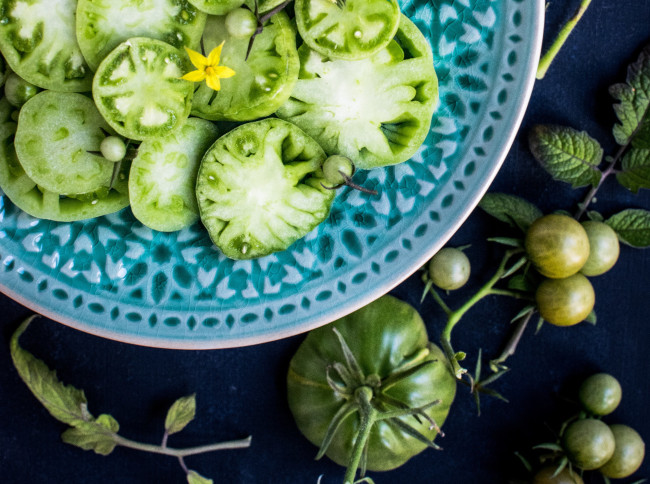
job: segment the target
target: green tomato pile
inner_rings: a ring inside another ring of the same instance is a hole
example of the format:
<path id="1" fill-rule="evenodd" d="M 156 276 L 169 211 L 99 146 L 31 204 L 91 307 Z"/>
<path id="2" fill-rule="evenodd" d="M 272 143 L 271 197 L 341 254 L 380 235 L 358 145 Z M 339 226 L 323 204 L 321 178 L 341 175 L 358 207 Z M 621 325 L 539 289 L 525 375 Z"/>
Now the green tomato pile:
<path id="1" fill-rule="evenodd" d="M 348 182 L 356 167 L 366 169 L 404 162 L 414 155 L 427 135 L 438 98 L 438 86 L 430 45 L 414 24 L 401 14 L 396 0 L 349 0 L 338 4 L 329 0 L 297 0 L 294 20 L 281 9 L 280 1 L 168 0 L 0 0 L 0 50 L 7 67 L 2 74 L 5 95 L 0 101 L 0 189 L 20 208 L 34 217 L 67 222 L 105 215 L 130 206 L 135 217 L 146 227 L 160 231 L 177 231 L 201 220 L 216 246 L 231 259 L 249 259 L 285 249 L 326 219 L 336 193 L 330 189 Z M 183 80 L 195 67 L 212 83 Z M 322 169 L 328 156 L 343 156 L 352 161 L 350 167 L 332 162 Z M 213 72 L 229 72 L 214 83 Z"/>
<path id="2" fill-rule="evenodd" d="M 555 464 L 547 464 L 536 473 L 533 479 L 533 484 L 551 483 L 555 484 L 568 483 L 583 483 L 581 476 L 584 471 L 596 470 L 608 479 L 617 479 L 629 477 L 639 469 L 645 456 L 645 443 L 639 434 L 631 427 L 621 424 L 608 424 L 601 419 L 614 412 L 621 402 L 622 396 L 621 386 L 615 377 L 606 373 L 597 373 L 585 379 L 578 390 L 578 399 L 582 411 L 563 425 L 558 443 L 559 459 Z M 539 448 L 549 448 L 542 444 Z"/>
<path id="3" fill-rule="evenodd" d="M 525 252 L 533 266 L 544 278 L 537 288 L 535 295 L 536 305 L 541 317 L 546 321 L 557 326 L 572 326 L 586 319 L 594 309 L 595 295 L 593 287 L 587 277 L 601 275 L 613 267 L 619 256 L 619 243 L 616 233 L 605 223 L 597 221 L 587 221 L 580 223 L 567 215 L 549 214 L 536 219 L 527 230 L 525 238 Z"/>

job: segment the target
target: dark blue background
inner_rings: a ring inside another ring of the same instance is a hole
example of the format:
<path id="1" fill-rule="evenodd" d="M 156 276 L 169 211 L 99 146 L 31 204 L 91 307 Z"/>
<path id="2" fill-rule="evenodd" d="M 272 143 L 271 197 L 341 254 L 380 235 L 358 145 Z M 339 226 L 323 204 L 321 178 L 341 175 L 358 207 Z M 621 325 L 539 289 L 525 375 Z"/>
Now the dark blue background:
<path id="1" fill-rule="evenodd" d="M 124 437 L 158 443 L 166 410 L 176 398 L 196 391 L 198 397 L 197 418 L 187 429 L 169 440 L 176 447 L 253 436 L 252 448 L 187 458 L 188 465 L 219 483 L 314 483 L 323 474 L 323 484 L 342 482 L 343 470 L 326 459 L 315 462 L 316 449 L 297 431 L 286 403 L 285 378 L 288 362 L 304 336 L 247 348 L 212 351 L 175 351 L 132 346 L 88 335 L 47 320 L 39 320 L 23 339 L 24 346 L 58 370 L 61 379 L 86 391 L 91 413 L 111 413 L 121 424 Z M 635 426 L 650 445 L 650 314 L 650 252 L 623 247 L 619 262 L 611 272 L 592 280 L 597 293 L 598 324 L 559 329 L 546 324 L 538 335 L 529 327 L 515 356 L 508 361 L 513 370 L 494 386 L 510 399 L 510 403 L 484 398 L 480 417 L 466 388 L 461 387 L 446 426 L 442 452 L 426 451 L 396 471 L 371 474 L 377 483 L 503 483 L 526 475 L 513 452 L 528 452 L 533 444 L 554 439 L 548 427 L 554 428 L 575 409 L 565 400 L 574 396 L 577 384 L 591 372 L 606 371 L 618 377 L 624 388 L 622 406 L 606 420 Z M 595 0 L 544 80 L 537 82 L 522 128 L 491 190 L 516 194 L 538 204 L 545 211 L 572 209 L 585 193 L 553 180 L 537 165 L 527 149 L 526 134 L 535 123 L 558 123 L 585 130 L 602 142 L 607 154 L 615 150 L 610 130 L 615 121 L 607 86 L 624 80 L 627 66 L 650 41 L 650 0 Z M 0 350 L 0 480 L 11 483 L 184 483 L 183 473 L 175 459 L 119 448 L 106 458 L 61 443 L 60 434 L 66 427 L 51 418 L 20 381 L 11 363 L 7 347 L 11 332 L 31 312 L 0 294 L 2 339 Z M 493 358 L 508 333 L 508 322 L 518 311 L 519 303 L 488 298 L 469 313 L 454 332 L 455 348 L 467 351 L 472 366 L 479 348 Z M 484 241 L 487 236 L 502 234 L 503 227 L 479 211 L 474 212 L 449 244 L 454 245 L 473 244 L 468 253 L 473 262 L 473 281 L 451 299 L 460 301 L 492 273 L 501 253 Z M 611 180 L 604 185 L 593 208 L 607 215 L 628 207 L 650 208 L 650 193 L 631 195 Z M 420 306 L 421 282 L 416 274 L 392 292 L 419 308 L 434 340 L 442 328 L 443 315 L 430 299 Z M 547 9 L 546 45 L 580 2 L 552 2 Z M 650 477 L 650 457 L 634 478 Z M 586 482 L 603 482 L 597 474 L 591 473 Z"/>

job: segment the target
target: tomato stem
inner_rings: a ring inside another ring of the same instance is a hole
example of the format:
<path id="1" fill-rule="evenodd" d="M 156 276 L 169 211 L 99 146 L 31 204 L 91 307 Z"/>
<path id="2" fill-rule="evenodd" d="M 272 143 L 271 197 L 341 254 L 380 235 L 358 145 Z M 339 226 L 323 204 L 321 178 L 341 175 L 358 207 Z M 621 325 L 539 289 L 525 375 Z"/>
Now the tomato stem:
<path id="1" fill-rule="evenodd" d="M 492 294 L 511 295 L 508 291 L 503 291 L 498 289 L 494 289 L 494 286 L 506 272 L 506 266 L 511 257 L 520 251 L 520 249 L 506 251 L 497 269 L 491 278 L 471 297 L 458 309 L 448 312 L 448 317 L 446 325 L 441 335 L 441 343 L 444 351 L 452 366 L 452 371 L 456 378 L 460 379 L 467 371 L 460 366 L 454 352 L 451 342 L 451 334 L 454 328 L 465 314 L 469 310 L 482 299 L 487 296 Z M 521 297 L 518 293 L 516 297 Z"/>
<path id="2" fill-rule="evenodd" d="M 579 9 L 573 17 L 567 21 L 558 34 L 556 38 L 548 50 L 540 60 L 536 76 L 538 80 L 543 78 L 554 59 L 561 49 L 571 33 L 576 26 L 591 3 L 591 0 L 582 0 Z"/>
<path id="3" fill-rule="evenodd" d="M 114 433 L 112 437 L 116 444 L 124 447 L 147 452 L 178 457 L 183 457 L 205 453 L 220 450 L 248 448 L 251 442 L 251 437 L 239 440 L 223 442 L 207 445 L 181 449 L 174 448 L 142 443 L 128 439 Z"/>
<path id="4" fill-rule="evenodd" d="M 353 448 L 349 463 L 344 478 L 344 484 L 354 484 L 356 475 L 373 426 L 377 421 L 379 413 L 371 404 L 373 393 L 369 387 L 364 386 L 358 388 L 354 394 L 359 406 L 360 424 L 358 433 Z"/>

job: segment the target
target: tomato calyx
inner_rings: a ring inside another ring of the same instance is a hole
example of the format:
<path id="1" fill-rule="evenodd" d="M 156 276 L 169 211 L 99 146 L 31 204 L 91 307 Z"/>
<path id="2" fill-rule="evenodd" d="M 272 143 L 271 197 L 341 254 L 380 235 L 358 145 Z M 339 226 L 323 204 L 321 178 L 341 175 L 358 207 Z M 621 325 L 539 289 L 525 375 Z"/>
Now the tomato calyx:
<path id="1" fill-rule="evenodd" d="M 374 424 L 383 420 L 390 420 L 403 431 L 430 447 L 440 451 L 440 447 L 415 428 L 404 421 L 402 417 L 413 416 L 419 424 L 424 420 L 429 424 L 429 428 L 444 436 L 438 424 L 425 411 L 436 405 L 441 404 L 441 400 L 435 400 L 420 406 L 412 407 L 387 394 L 387 389 L 410 377 L 425 367 L 437 362 L 437 360 L 426 360 L 430 352 L 428 348 L 423 348 L 410 358 L 394 373 L 382 380 L 378 374 L 365 375 L 341 333 L 333 327 L 339 343 L 346 363 L 335 362 L 328 366 L 326 372 L 326 379 L 332 390 L 346 401 L 339 409 L 330 422 L 315 459 L 319 459 L 324 456 L 342 422 L 356 413 L 359 419 L 359 427 L 345 475 L 344 483 L 354 483 L 358 469 L 362 478 L 365 474 L 369 435 Z"/>

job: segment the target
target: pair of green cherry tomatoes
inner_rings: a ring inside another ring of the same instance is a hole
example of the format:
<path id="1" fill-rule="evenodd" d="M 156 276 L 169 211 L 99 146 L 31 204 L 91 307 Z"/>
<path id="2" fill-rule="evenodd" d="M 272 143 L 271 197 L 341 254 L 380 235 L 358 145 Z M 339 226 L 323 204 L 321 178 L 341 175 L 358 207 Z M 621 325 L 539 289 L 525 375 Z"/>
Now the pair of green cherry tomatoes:
<path id="1" fill-rule="evenodd" d="M 608 425 L 599 418 L 611 414 L 621 402 L 622 392 L 620 384 L 616 378 L 606 373 L 599 373 L 586 378 L 579 389 L 578 398 L 586 417 L 577 419 L 566 426 L 561 437 L 561 445 L 573 468 L 585 470 L 597 470 L 606 477 L 616 479 L 628 477 L 638 470 L 642 463 L 645 455 L 645 445 L 640 435 L 631 427 L 621 424 Z M 582 484 L 583 480 L 574 469 L 566 468 L 559 473 L 555 472 L 556 466 L 552 465 L 542 468 L 533 479 L 533 484 Z"/>

